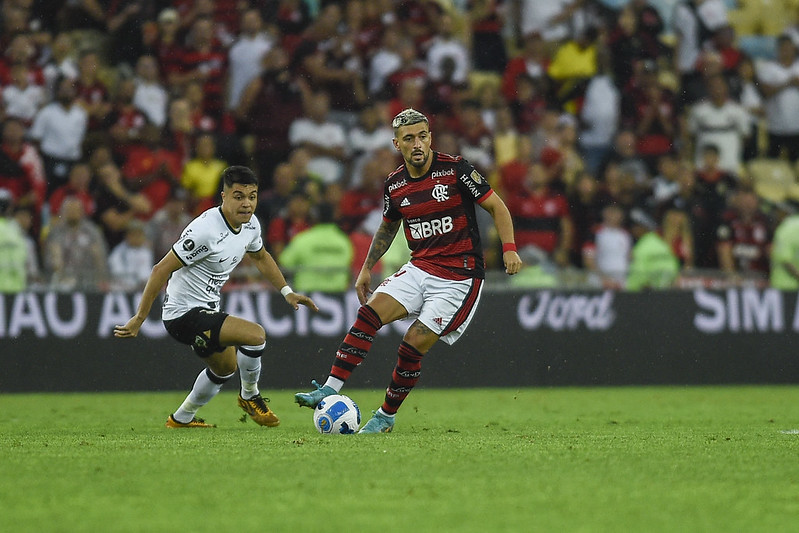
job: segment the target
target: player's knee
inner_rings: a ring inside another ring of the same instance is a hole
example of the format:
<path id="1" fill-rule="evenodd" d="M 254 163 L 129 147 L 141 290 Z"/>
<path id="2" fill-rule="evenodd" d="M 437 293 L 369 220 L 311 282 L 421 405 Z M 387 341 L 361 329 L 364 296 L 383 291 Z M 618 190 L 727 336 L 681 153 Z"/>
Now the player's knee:
<path id="1" fill-rule="evenodd" d="M 266 334 L 264 328 L 260 325 L 256 324 L 254 328 L 251 329 L 242 341 L 242 345 L 253 347 L 257 347 L 265 344 L 266 340 Z"/>

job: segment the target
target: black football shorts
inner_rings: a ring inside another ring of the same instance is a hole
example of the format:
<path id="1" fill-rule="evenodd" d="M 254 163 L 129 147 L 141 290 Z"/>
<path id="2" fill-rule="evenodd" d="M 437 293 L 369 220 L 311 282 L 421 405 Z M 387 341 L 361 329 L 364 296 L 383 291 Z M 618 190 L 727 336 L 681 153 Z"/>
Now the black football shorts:
<path id="1" fill-rule="evenodd" d="M 208 357 L 214 353 L 222 351 L 226 348 L 219 343 L 219 336 L 222 325 L 228 315 L 226 312 L 197 307 L 177 318 L 163 321 L 166 329 L 170 335 L 181 343 L 189 345 L 199 357 Z"/>

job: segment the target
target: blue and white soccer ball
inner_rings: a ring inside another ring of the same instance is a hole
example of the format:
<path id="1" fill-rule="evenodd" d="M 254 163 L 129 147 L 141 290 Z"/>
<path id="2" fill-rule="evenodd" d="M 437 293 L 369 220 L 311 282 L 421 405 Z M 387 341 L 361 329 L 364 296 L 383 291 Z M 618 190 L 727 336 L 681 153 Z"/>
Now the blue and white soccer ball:
<path id="1" fill-rule="evenodd" d="M 345 395 L 335 394 L 326 397 L 315 407 L 313 417 L 314 425 L 319 432 L 323 434 L 352 434 L 358 431 L 360 424 L 361 418 L 359 409 L 357 405 L 352 399 Z"/>

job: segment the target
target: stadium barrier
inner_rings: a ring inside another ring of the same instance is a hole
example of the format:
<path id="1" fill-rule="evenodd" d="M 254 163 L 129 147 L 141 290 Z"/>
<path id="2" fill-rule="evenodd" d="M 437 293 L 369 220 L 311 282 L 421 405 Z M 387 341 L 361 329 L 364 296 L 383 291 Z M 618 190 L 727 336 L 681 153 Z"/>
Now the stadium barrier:
<path id="1" fill-rule="evenodd" d="M 452 346 L 440 342 L 425 356 L 421 386 L 437 387 L 771 383 L 799 383 L 797 336 L 799 329 L 799 300 L 797 294 L 757 288 L 733 288 L 719 291 L 699 288 L 693 290 L 640 293 L 541 290 L 485 292 L 474 320 L 465 336 Z M 189 348 L 174 341 L 165 333 L 156 308 L 136 339 L 117 339 L 112 336 L 113 325 L 124 323 L 134 311 L 139 295 L 112 292 L 105 294 L 31 292 L 0 296 L 0 392 L 186 390 L 202 366 Z M 307 389 L 310 379 L 326 377 L 336 348 L 354 319 L 359 305 L 355 293 L 312 295 L 321 309 L 317 315 L 302 307 L 295 313 L 276 293 L 264 291 L 225 292 L 223 306 L 228 312 L 262 323 L 268 333 L 262 388 Z M 396 349 L 409 321 L 387 325 L 379 333 L 372 351 L 351 379 L 349 387 L 385 388 L 396 358 Z"/>

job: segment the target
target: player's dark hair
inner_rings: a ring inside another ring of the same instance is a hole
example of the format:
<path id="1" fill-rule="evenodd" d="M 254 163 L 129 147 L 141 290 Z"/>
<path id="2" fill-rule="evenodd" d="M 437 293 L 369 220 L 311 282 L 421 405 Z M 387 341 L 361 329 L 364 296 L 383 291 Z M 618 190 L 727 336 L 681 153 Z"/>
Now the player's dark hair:
<path id="1" fill-rule="evenodd" d="M 254 185 L 258 186 L 258 179 L 252 170 L 246 166 L 235 165 L 226 168 L 222 173 L 221 177 L 225 188 L 229 188 L 235 184 Z"/>

